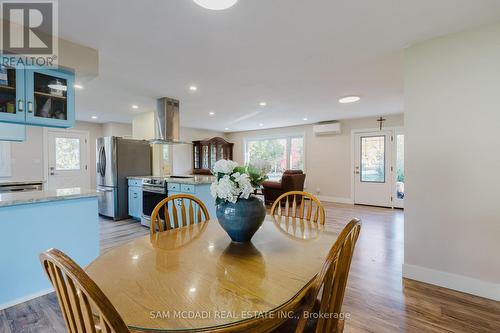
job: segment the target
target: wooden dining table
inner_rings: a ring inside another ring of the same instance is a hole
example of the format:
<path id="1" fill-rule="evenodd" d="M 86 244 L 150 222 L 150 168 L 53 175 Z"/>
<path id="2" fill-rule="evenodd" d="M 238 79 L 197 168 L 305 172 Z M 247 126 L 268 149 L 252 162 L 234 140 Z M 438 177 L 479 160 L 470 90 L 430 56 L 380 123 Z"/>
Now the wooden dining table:
<path id="1" fill-rule="evenodd" d="M 102 254 L 84 269 L 108 297 L 130 329 L 140 331 L 185 332 L 267 332 L 289 318 L 291 314 L 299 308 L 316 275 L 320 271 L 328 252 L 337 238 L 338 233 L 316 223 L 290 218 L 268 216 L 250 243 L 233 243 L 216 219 L 136 239 Z"/>

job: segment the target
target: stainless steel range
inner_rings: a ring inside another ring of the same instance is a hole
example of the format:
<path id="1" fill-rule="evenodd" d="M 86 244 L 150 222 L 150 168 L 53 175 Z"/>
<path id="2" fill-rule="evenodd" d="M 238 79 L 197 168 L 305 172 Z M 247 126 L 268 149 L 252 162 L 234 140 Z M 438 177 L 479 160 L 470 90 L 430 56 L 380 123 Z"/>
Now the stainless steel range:
<path id="1" fill-rule="evenodd" d="M 145 178 L 142 180 L 143 190 L 143 210 L 141 218 L 141 224 L 145 226 L 150 227 L 151 223 L 151 215 L 154 209 L 159 202 L 168 196 L 167 189 L 167 185 L 163 177 L 151 177 L 149 178 Z M 163 209 L 159 214 L 161 219 L 164 219 Z"/>

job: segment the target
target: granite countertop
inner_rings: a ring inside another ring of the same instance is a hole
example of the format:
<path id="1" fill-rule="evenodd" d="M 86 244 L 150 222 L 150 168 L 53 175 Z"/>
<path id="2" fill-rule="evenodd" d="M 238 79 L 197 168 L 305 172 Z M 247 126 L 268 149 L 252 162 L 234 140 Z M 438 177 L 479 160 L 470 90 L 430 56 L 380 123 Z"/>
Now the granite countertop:
<path id="1" fill-rule="evenodd" d="M 97 191 L 78 188 L 66 188 L 62 189 L 39 191 L 4 193 L 0 193 L 0 208 L 8 206 L 21 205 L 35 203 L 47 202 L 65 200 L 78 199 L 83 198 L 96 197 L 100 194 Z"/>
<path id="2" fill-rule="evenodd" d="M 17 185 L 36 184 L 42 184 L 45 182 L 41 180 L 23 181 L 16 181 L 0 180 L 0 186 L 9 185 Z"/>
<path id="3" fill-rule="evenodd" d="M 167 176 L 131 176 L 126 178 L 129 179 L 135 179 L 152 178 L 163 179 L 168 183 L 175 183 L 184 184 L 197 185 L 210 184 L 215 180 L 215 176 L 205 175 L 192 175 L 188 176 L 184 176 L 190 178 L 178 178 Z"/>

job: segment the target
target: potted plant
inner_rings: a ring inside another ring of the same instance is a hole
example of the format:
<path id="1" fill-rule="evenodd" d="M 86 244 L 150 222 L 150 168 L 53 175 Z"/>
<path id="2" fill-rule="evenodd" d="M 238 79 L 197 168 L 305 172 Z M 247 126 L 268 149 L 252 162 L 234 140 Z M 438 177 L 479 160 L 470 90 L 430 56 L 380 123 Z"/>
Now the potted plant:
<path id="1" fill-rule="evenodd" d="M 255 189 L 259 187 L 267 178 L 264 172 L 255 166 L 239 166 L 236 162 L 228 160 L 220 160 L 213 166 L 213 173 L 216 178 L 211 187 L 211 193 L 216 201 L 216 212 L 219 223 L 231 238 L 233 242 L 248 242 L 260 227 L 265 219 L 266 211 L 264 204 L 260 199 L 253 195 Z"/>

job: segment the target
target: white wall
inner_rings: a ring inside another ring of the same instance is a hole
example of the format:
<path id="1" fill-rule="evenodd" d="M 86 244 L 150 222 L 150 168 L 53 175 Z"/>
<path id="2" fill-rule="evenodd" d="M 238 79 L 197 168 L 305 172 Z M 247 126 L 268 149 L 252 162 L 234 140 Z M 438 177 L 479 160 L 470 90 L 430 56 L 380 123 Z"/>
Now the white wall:
<path id="1" fill-rule="evenodd" d="M 410 278 L 494 299 L 500 300 L 500 206 L 499 202 L 500 170 L 500 139 L 497 132 L 500 122 L 500 24 L 499 24 L 431 40 L 411 47 L 406 52 L 405 96 L 406 166 L 405 256 L 404 275 Z"/>
<path id="2" fill-rule="evenodd" d="M 133 133 L 132 124 L 124 123 L 110 122 L 102 125 L 102 129 L 103 135 L 101 136 L 114 136 L 126 138 L 131 138 Z"/>
<path id="3" fill-rule="evenodd" d="M 312 129 L 313 125 L 307 125 L 264 130 L 231 133 L 227 134 L 228 140 L 234 143 L 234 160 L 241 164 L 245 162 L 244 149 L 245 138 L 249 138 L 273 135 L 305 134 L 305 155 L 306 189 L 313 194 L 319 195 L 322 200 L 351 203 L 354 199 L 351 190 L 351 150 L 352 146 L 351 137 L 351 131 L 355 129 L 369 129 L 379 127 L 375 117 L 346 120 L 342 120 L 342 133 L 339 135 L 315 136 Z M 404 122 L 403 115 L 386 116 L 387 121 L 384 126 L 393 127 L 403 126 Z"/>
<path id="4" fill-rule="evenodd" d="M 18 143 L 11 143 L 11 159 L 12 173 L 11 177 L 0 178 L 0 181 L 46 181 L 46 176 L 44 173 L 44 144 L 43 127 L 31 126 L 27 126 L 27 136 L 26 141 Z M 89 131 L 89 139 L 90 159 L 89 163 L 90 183 L 92 188 L 95 188 L 96 180 L 95 145 L 96 138 L 102 136 L 102 128 L 101 124 L 77 121 L 73 129 L 83 131 Z"/>

